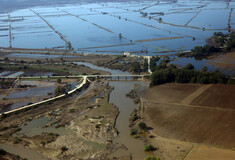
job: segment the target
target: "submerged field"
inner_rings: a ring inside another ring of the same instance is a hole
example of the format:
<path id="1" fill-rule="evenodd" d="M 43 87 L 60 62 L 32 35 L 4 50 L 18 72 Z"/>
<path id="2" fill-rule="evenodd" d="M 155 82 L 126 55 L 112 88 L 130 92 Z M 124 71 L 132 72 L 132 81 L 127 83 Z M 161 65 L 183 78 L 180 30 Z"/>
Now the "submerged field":
<path id="1" fill-rule="evenodd" d="M 79 52 L 92 53 L 98 53 L 119 54 L 124 51 L 128 51 L 141 54 L 150 54 L 176 52 L 190 49 L 197 45 L 205 45 L 206 39 L 216 32 L 220 31 L 228 34 L 229 25 L 234 30 L 234 13 L 232 9 L 235 5 L 235 2 L 211 1 L 179 1 L 175 2 L 169 1 L 139 1 L 137 2 L 121 2 L 91 3 L 87 4 L 83 3 L 72 5 L 41 7 L 36 7 L 14 11 L 10 13 L 0 14 L 0 47 L 26 48 L 43 49 L 64 49 L 69 48 Z M 213 19 L 214 15 L 218 18 Z"/>

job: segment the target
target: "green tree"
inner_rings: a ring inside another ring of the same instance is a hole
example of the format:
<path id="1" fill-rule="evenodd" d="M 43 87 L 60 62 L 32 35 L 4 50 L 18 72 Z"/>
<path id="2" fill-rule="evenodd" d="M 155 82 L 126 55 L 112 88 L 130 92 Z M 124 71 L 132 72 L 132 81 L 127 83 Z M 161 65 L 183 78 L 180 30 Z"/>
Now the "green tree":
<path id="1" fill-rule="evenodd" d="M 131 64 L 131 70 L 134 72 L 140 72 L 140 64 L 137 62 L 135 62 Z"/>
<path id="2" fill-rule="evenodd" d="M 183 68 L 189 70 L 194 70 L 194 66 L 190 63 L 189 63 Z"/>

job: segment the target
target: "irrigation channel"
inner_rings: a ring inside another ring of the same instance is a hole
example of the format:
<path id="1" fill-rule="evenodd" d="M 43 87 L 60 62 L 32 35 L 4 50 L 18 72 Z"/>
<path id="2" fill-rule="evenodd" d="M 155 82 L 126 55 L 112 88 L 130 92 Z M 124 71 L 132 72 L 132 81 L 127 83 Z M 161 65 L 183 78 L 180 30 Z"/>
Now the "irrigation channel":
<path id="1" fill-rule="evenodd" d="M 145 89 L 148 85 L 146 82 L 142 81 L 127 80 L 124 80 L 120 81 L 111 81 L 110 80 L 109 85 L 114 86 L 114 90 L 112 91 L 110 95 L 109 102 L 112 103 L 117 106 L 120 112 L 117 118 L 116 123 L 116 129 L 117 127 L 119 133 L 117 138 L 113 141 L 120 146 L 124 146 L 125 149 L 122 147 L 112 154 L 111 154 L 109 158 L 129 156 L 136 160 L 143 160 L 146 155 L 144 152 L 144 145 L 143 141 L 136 139 L 132 138 L 130 135 L 129 123 L 129 119 L 130 115 L 135 108 L 137 107 L 134 103 L 130 98 L 126 97 L 126 94 L 130 92 L 134 88 L 135 84 L 138 85 L 139 90 Z M 26 149 L 3 144 L 0 144 L 0 147 L 8 152 L 18 155 L 29 160 L 42 160 L 43 158 L 37 153 L 31 150 Z M 132 75 L 128 72 L 123 72 L 119 70 L 113 70 L 102 67 L 100 67 L 93 65 L 89 63 L 79 62 L 73 62 L 77 64 L 82 64 L 89 67 L 93 69 L 101 70 L 110 72 L 112 76 L 113 75 L 118 75 L 116 74 L 125 75 Z"/>

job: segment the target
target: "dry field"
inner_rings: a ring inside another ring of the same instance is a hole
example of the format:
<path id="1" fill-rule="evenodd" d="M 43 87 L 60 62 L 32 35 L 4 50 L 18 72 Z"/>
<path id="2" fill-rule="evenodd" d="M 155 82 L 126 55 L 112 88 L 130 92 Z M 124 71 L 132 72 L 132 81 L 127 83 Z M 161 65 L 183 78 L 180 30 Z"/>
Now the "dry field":
<path id="1" fill-rule="evenodd" d="M 143 92 L 141 97 L 142 101 L 142 117 L 149 127 L 154 128 L 149 132 L 155 136 L 155 138 L 151 138 L 150 142 L 156 145 L 160 149 L 165 147 L 165 151 L 169 151 L 168 147 L 176 146 L 176 144 L 187 143 L 188 144 L 184 151 L 190 153 L 175 159 L 178 159 L 211 159 L 225 159 L 235 159 L 235 102 L 235 85 L 211 85 L 189 84 L 165 84 L 163 85 L 155 86 Z M 163 159 L 171 159 L 173 153 L 162 153 L 156 150 L 156 154 L 158 155 Z M 165 142 L 173 141 L 170 146 L 169 143 L 165 143 L 166 145 L 160 143 L 159 139 Z"/>
<path id="2" fill-rule="evenodd" d="M 223 70 L 224 71 L 226 71 L 230 73 L 235 74 L 235 52 L 231 52 L 223 55 L 216 56 L 218 57 L 211 58 L 211 62 L 208 63 Z"/>

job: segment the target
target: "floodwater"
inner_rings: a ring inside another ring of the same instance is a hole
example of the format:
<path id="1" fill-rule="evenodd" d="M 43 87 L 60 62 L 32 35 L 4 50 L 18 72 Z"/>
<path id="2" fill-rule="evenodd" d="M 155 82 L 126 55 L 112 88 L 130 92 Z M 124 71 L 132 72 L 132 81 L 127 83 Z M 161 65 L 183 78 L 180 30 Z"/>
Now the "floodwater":
<path id="1" fill-rule="evenodd" d="M 47 95 L 48 93 L 52 93 L 53 96 L 54 94 L 54 92 L 56 87 L 52 86 L 48 87 L 40 87 L 32 88 L 28 88 L 24 90 L 17 92 L 10 93 L 6 98 L 9 99 L 18 98 L 33 97 L 39 97 Z"/>
<path id="2" fill-rule="evenodd" d="M 143 141 L 135 139 L 130 136 L 129 121 L 130 115 L 137 107 L 134 103 L 132 99 L 126 97 L 126 94 L 130 92 L 130 91 L 134 89 L 134 85 L 136 84 L 140 85 L 140 89 L 142 90 L 148 86 L 148 84 L 142 81 L 110 81 L 109 84 L 110 86 L 114 86 L 114 89 L 110 94 L 109 102 L 112 103 L 117 106 L 120 112 L 117 118 L 116 125 L 117 130 L 118 129 L 119 133 L 118 138 L 114 140 L 114 142 L 124 146 L 127 147 L 127 150 L 123 149 L 119 149 L 110 156 L 113 157 L 132 156 L 134 160 L 142 160 L 147 156 L 144 152 L 144 145 Z M 123 72 L 119 70 L 113 70 L 102 67 L 100 67 L 90 64 L 91 63 L 75 62 L 78 64 L 82 64 L 91 68 L 94 69 L 102 70 L 110 72 L 112 75 L 117 74 L 125 75 L 130 75 L 130 73 L 128 72 Z"/>
<path id="3" fill-rule="evenodd" d="M 60 57 L 64 58 L 62 57 L 69 58 L 73 58 L 77 57 L 76 58 L 80 56 L 76 56 L 62 55 L 57 55 L 43 54 L 30 54 L 16 53 L 11 53 L 13 54 L 8 54 L 7 57 L 23 58 L 25 57 L 30 58 L 62 58 Z"/>
<path id="4" fill-rule="evenodd" d="M 120 81 L 118 82 L 110 82 L 109 84 L 110 86 L 114 86 L 114 90 L 111 92 L 109 102 L 112 103 L 117 106 L 120 112 L 116 122 L 116 128 L 118 129 L 119 133 L 118 138 L 113 141 L 121 146 L 122 144 L 127 147 L 127 150 L 123 149 L 120 149 L 115 152 L 110 156 L 113 157 L 120 157 L 124 156 L 131 155 L 134 160 L 143 160 L 146 156 L 145 152 L 144 151 L 144 145 L 143 141 L 135 139 L 130 136 L 129 121 L 130 115 L 133 111 L 133 110 L 137 108 L 132 99 L 126 97 L 126 94 L 130 92 L 134 88 L 134 84 L 139 84 L 147 88 L 147 84 L 143 82 L 124 81 Z"/>
<path id="5" fill-rule="evenodd" d="M 67 42 L 70 42 L 75 51 L 90 53 L 120 54 L 124 51 L 127 51 L 142 55 L 147 54 L 142 51 L 148 51 L 148 55 L 175 53 L 184 50 L 189 50 L 198 45 L 205 45 L 208 37 L 212 36 L 214 32 L 219 32 L 228 33 L 228 20 L 231 12 L 231 18 L 230 25 L 233 30 L 235 27 L 235 22 L 234 20 L 235 12 L 230 10 L 235 6 L 235 1 L 228 2 L 223 0 L 213 1 L 206 1 L 196 0 L 192 1 L 181 0 L 177 1 L 145 1 L 111 2 L 87 3 L 59 6 L 39 7 L 17 10 L 8 14 L 0 14 L 0 47 L 32 48 L 47 49 L 66 49 L 68 46 Z M 11 29 L 9 32 L 9 25 Z M 121 33 L 121 39 L 119 36 Z"/>
<path id="6" fill-rule="evenodd" d="M 53 120 L 46 117 L 40 117 L 42 118 L 34 119 L 32 121 L 25 123 L 27 124 L 22 126 L 20 131 L 18 132 L 17 133 L 17 134 L 21 134 L 22 133 L 28 136 L 40 135 L 41 134 L 44 132 L 49 133 L 55 133 L 60 135 L 64 135 L 66 132 L 66 131 L 65 127 L 56 128 L 52 126 L 47 127 L 43 127 L 48 124 L 49 124 L 54 121 Z"/>
<path id="7" fill-rule="evenodd" d="M 130 75 L 130 73 L 128 72 L 124 72 L 120 70 L 115 70 L 107 68 L 106 68 L 99 66 L 94 65 L 90 63 L 84 62 L 74 62 L 75 64 L 80 65 L 84 65 L 88 67 L 93 69 L 100 70 L 108 72 L 112 73 L 110 74 L 113 75 Z"/>
<path id="8" fill-rule="evenodd" d="M 3 149 L 8 152 L 13 154 L 18 155 L 23 158 L 25 158 L 29 160 L 45 160 L 47 159 L 41 156 L 41 155 L 36 152 L 32 150 L 18 147 L 16 147 L 6 144 L 0 144 L 0 148 Z"/>

